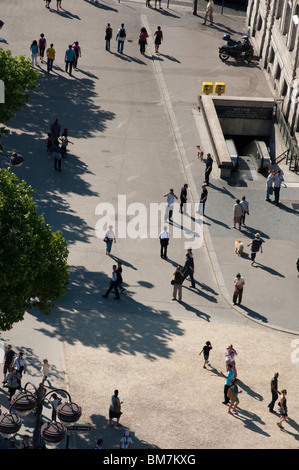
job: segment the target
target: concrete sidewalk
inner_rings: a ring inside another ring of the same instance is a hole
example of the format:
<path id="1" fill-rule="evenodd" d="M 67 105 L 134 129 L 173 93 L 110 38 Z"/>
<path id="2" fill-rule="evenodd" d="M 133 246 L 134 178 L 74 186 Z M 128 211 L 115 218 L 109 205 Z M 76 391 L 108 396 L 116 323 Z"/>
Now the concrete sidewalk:
<path id="1" fill-rule="evenodd" d="M 60 14 L 39 8 L 30 0 L 20 16 L 19 6 L 5 0 L 5 24 L 12 24 L 17 29 L 7 27 L 4 46 L 17 55 L 24 53 L 23 44 L 30 45 L 33 33 L 38 36 L 35 24 L 42 25 L 48 42 L 54 38 L 57 55 L 53 77 L 48 77 L 41 69 L 40 86 L 27 108 L 11 123 L 12 133 L 5 143 L 7 147 L 17 147 L 26 157 L 26 163 L 16 173 L 33 185 L 39 209 L 54 229 L 62 229 L 70 248 L 71 281 L 68 293 L 58 306 L 57 317 L 45 320 L 37 314 L 28 314 L 23 322 L 1 336 L 15 347 L 26 347 L 31 364 L 46 350 L 59 376 L 64 379 L 74 401 L 83 407 L 81 422 L 93 425 L 90 435 L 78 435 L 71 445 L 78 448 L 92 447 L 98 437 L 104 437 L 104 448 L 117 448 L 125 428 L 133 432 L 133 449 L 276 448 L 297 448 L 299 416 L 297 410 L 298 369 L 296 336 L 261 326 L 278 322 L 293 330 L 293 309 L 296 299 L 288 297 L 285 292 L 286 271 L 293 252 L 299 247 L 294 235 L 293 214 L 278 212 L 283 218 L 283 234 L 272 220 L 278 215 L 271 206 L 266 218 L 260 212 L 260 198 L 264 206 L 263 179 L 248 183 L 248 198 L 252 208 L 249 226 L 268 235 L 263 256 L 273 271 L 264 270 L 260 273 L 265 287 L 257 283 L 247 259 L 238 259 L 234 253 L 234 234 L 231 228 L 231 202 L 241 191 L 220 180 L 215 169 L 211 178 L 203 247 L 196 254 L 196 290 L 184 284 L 182 304 L 170 303 L 172 291 L 170 281 L 176 265 L 185 261 L 184 239 L 171 239 L 168 262 L 159 258 L 159 240 L 150 238 L 123 239 L 118 236 L 110 258 L 105 254 L 103 241 L 94 235 L 99 216 L 94 212 L 99 202 L 110 202 L 116 206 L 118 195 L 126 194 L 128 205 L 138 201 L 147 207 L 152 202 L 163 202 L 163 194 L 173 186 L 177 193 L 186 180 L 190 183 L 193 198 L 196 202 L 204 171 L 195 154 L 196 144 L 208 145 L 200 121 L 195 116 L 202 80 L 222 77 L 231 87 L 231 93 L 240 96 L 249 90 L 254 96 L 265 96 L 266 81 L 258 65 L 247 70 L 226 68 L 217 58 L 218 45 L 225 30 L 240 32 L 244 29 L 244 17 L 216 17 L 216 28 L 204 28 L 188 10 L 177 5 L 175 14 L 164 15 L 135 2 L 102 2 L 98 6 L 88 1 L 63 2 L 64 11 Z M 230 416 L 222 403 L 224 380 L 219 373 L 225 369 L 224 352 L 230 342 L 238 349 L 237 364 L 242 392 L 239 415 Z M 72 145 L 61 174 L 54 173 L 52 160 L 46 158 L 43 139 L 55 117 L 69 130 Z M 279 388 L 287 388 L 290 419 L 283 434 L 276 426 L 277 417 L 268 412 L 270 380 L 277 369 L 280 374 Z M 151 42 L 145 56 L 139 56 L 138 33 L 142 24 L 147 24 L 151 34 L 159 23 L 165 35 L 159 57 L 152 55 Z M 123 261 L 126 292 L 118 303 L 113 298 L 103 299 L 115 258 Z M 124 22 L 128 31 L 124 56 L 117 55 L 115 40 L 110 54 L 104 50 L 104 31 L 106 22 L 111 21 L 115 34 L 119 23 Z M 71 79 L 64 72 L 63 57 L 67 44 L 78 39 L 83 51 L 78 70 Z M 108 410 L 112 393 L 117 388 L 124 399 L 122 429 L 109 428 Z M 246 278 L 244 297 L 245 313 L 233 308 L 230 301 L 232 280 L 238 269 Z M 204 370 L 198 353 L 207 340 L 212 341 L 211 366 Z M 271 251 L 281 247 L 283 268 L 268 262 L 268 246 Z M 289 314 L 282 323 L 279 313 L 287 304 Z M 57 344 L 63 344 L 64 357 L 57 357 Z M 297 198 L 296 179 L 292 197 Z M 286 296 L 276 295 L 280 288 Z M 36 375 L 31 365 L 30 376 Z"/>

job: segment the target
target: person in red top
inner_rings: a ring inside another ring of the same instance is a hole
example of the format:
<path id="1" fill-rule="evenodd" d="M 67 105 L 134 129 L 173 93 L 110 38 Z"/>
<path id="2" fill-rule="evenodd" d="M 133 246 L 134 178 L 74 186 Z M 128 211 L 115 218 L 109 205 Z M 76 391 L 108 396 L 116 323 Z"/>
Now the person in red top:
<path id="1" fill-rule="evenodd" d="M 140 53 L 143 54 L 145 53 L 145 47 L 147 43 L 147 40 L 148 34 L 145 27 L 142 27 L 140 32 L 139 37 Z"/>

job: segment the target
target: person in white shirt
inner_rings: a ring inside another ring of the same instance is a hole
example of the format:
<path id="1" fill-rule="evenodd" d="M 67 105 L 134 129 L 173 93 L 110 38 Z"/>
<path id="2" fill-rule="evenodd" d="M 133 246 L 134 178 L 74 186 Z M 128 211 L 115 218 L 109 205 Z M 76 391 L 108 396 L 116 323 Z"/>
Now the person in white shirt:
<path id="1" fill-rule="evenodd" d="M 106 232 L 104 242 L 105 240 L 106 246 L 106 255 L 108 255 L 110 254 L 113 242 L 113 240 L 115 244 L 116 242 L 115 236 L 112 225 L 110 225 L 109 228 L 110 229 Z"/>
<path id="2" fill-rule="evenodd" d="M 173 208 L 175 200 L 176 199 L 178 199 L 173 189 L 170 189 L 168 193 L 164 194 L 164 196 L 162 196 L 167 198 L 166 205 L 166 209 L 164 219 L 166 223 L 168 217 L 169 222 L 172 222 Z"/>
<path id="3" fill-rule="evenodd" d="M 238 305 L 240 305 L 242 300 L 243 288 L 243 287 L 245 284 L 243 277 L 241 277 L 240 273 L 238 273 L 235 278 L 233 282 L 235 288 L 233 296 L 233 302 L 234 306 L 237 302 L 238 299 Z"/>
<path id="4" fill-rule="evenodd" d="M 281 184 L 284 180 L 283 176 L 280 169 L 278 169 L 274 177 L 274 187 L 275 205 L 278 206 L 280 193 Z"/>
<path id="5" fill-rule="evenodd" d="M 124 435 L 121 439 L 119 448 L 122 449 L 129 449 L 131 446 L 133 442 L 131 437 L 130 436 L 130 431 L 126 430 Z"/>
<path id="6" fill-rule="evenodd" d="M 26 373 L 27 368 L 27 364 L 22 352 L 20 352 L 14 361 L 14 366 L 19 376 L 21 377 L 23 372 Z"/>
<path id="7" fill-rule="evenodd" d="M 242 196 L 242 198 L 240 202 L 240 204 L 242 207 L 243 211 L 243 215 L 241 219 L 241 223 L 244 227 L 245 225 L 245 220 L 246 214 L 249 215 L 249 202 L 247 201 L 245 196 Z"/>
<path id="8" fill-rule="evenodd" d="M 160 233 L 159 237 L 160 241 L 160 245 L 161 249 L 160 250 L 160 254 L 161 258 L 167 259 L 167 248 L 169 243 L 170 235 L 168 231 L 167 233 L 167 227 L 165 226 L 163 231 Z"/>

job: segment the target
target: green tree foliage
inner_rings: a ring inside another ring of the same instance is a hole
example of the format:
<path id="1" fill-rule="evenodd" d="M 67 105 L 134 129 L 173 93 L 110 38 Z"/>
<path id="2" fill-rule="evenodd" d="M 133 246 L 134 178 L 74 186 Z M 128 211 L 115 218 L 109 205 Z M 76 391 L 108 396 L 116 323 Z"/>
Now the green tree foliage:
<path id="1" fill-rule="evenodd" d="M 0 173 L 0 319 L 0 330 L 4 331 L 11 329 L 14 323 L 22 320 L 26 311 L 36 307 L 44 314 L 49 315 L 54 307 L 53 301 L 61 299 L 66 292 L 69 273 L 67 262 L 68 253 L 67 244 L 60 231 L 53 232 L 42 216 L 38 214 L 33 198 L 33 189 L 24 181 L 19 182 L 18 178 L 8 169 L 2 169 Z"/>
<path id="2" fill-rule="evenodd" d="M 0 79 L 3 80 L 5 87 L 5 103 L 0 104 L 0 132 L 0 141 L 3 135 L 6 135 L 10 132 L 4 126 L 4 124 L 14 118 L 17 112 L 26 106 L 33 91 L 38 87 L 37 80 L 39 73 L 32 68 L 31 61 L 23 56 L 19 57 L 12 57 L 11 51 L 6 51 L 0 48 Z M 0 149 L 3 150 L 3 148 L 0 144 Z"/>

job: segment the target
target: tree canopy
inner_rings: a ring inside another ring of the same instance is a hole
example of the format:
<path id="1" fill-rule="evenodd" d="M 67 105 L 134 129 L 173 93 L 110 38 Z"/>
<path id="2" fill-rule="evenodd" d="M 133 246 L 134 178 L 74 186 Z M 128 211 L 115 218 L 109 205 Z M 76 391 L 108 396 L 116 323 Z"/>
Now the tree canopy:
<path id="1" fill-rule="evenodd" d="M 0 306 L 0 330 L 4 331 L 11 329 L 14 323 L 22 320 L 26 311 L 36 307 L 44 314 L 49 315 L 54 307 L 54 301 L 62 298 L 66 291 L 69 274 L 67 262 L 68 253 L 67 244 L 60 231 L 53 232 L 42 216 L 38 214 L 33 197 L 33 189 L 24 181 L 20 182 L 10 169 L 1 169 L 0 174 Z"/>
<path id="2" fill-rule="evenodd" d="M 26 106 L 33 91 L 38 87 L 37 80 L 39 73 L 32 68 L 31 61 L 23 56 L 19 57 L 12 57 L 11 51 L 6 51 L 0 48 L 0 79 L 3 80 L 5 87 L 5 103 L 0 104 L 0 123 L 2 124 L 0 127 L 0 141 L 2 137 L 10 132 L 5 128 L 4 124 L 14 118 L 17 112 Z M 3 148 L 0 143 L 0 149 L 3 150 Z"/>

